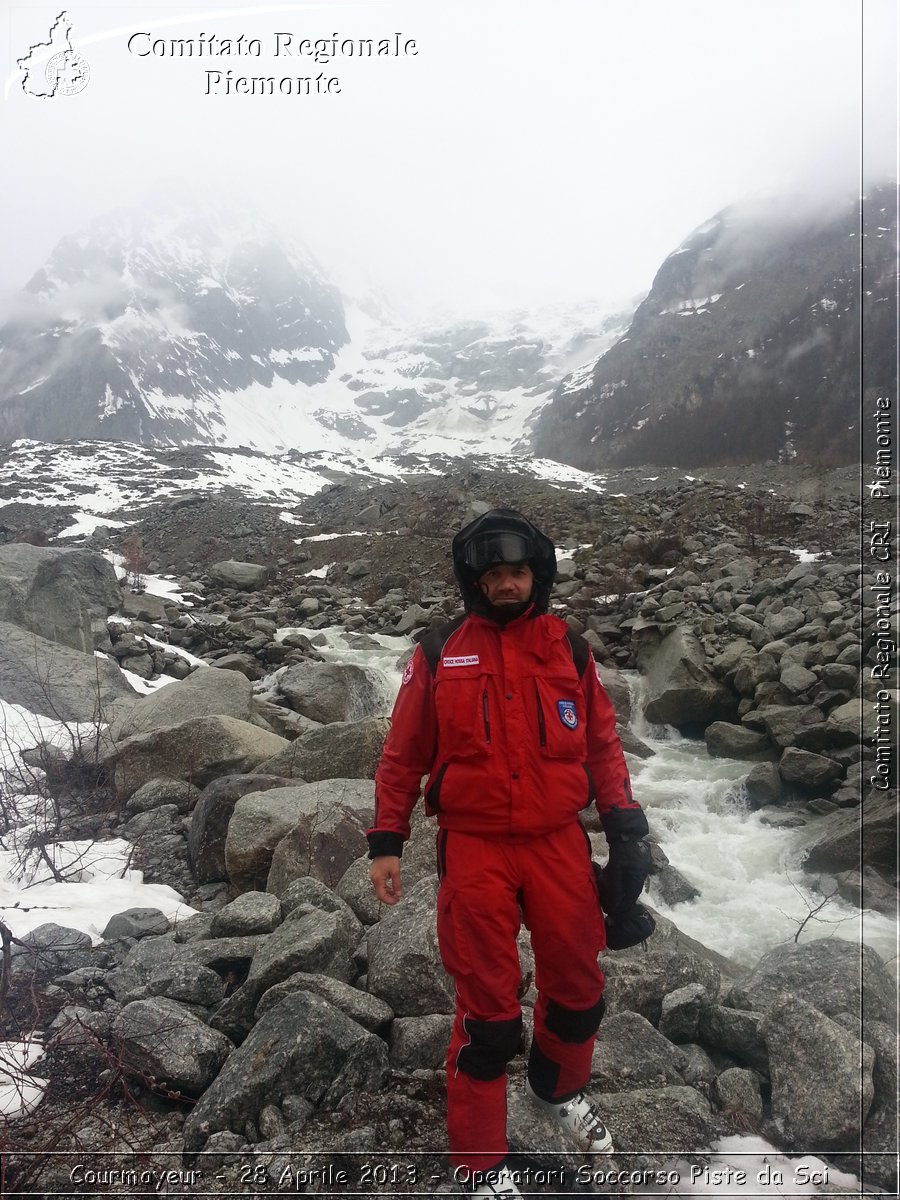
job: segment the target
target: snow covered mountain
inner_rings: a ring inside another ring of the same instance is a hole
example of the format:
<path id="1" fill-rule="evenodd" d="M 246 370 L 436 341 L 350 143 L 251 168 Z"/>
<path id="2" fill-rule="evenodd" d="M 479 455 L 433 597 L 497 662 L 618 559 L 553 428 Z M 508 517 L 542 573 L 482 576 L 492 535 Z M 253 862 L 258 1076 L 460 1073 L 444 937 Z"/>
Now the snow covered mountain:
<path id="1" fill-rule="evenodd" d="M 810 212 L 811 198 L 799 209 L 782 198 L 724 210 L 698 228 L 664 262 L 625 334 L 603 357 L 568 376 L 539 417 L 533 444 L 535 452 L 586 469 L 647 464 L 689 467 L 720 464 L 804 461 L 826 465 L 859 461 L 860 372 L 866 397 L 895 390 L 897 184 L 885 184 L 839 211 Z"/>
<path id="2" fill-rule="evenodd" d="M 0 440 L 117 440 L 152 446 L 188 445 L 239 446 L 275 453 L 293 449 L 359 454 L 527 450 L 533 417 L 569 369 L 603 352 L 620 335 L 628 319 L 598 307 L 413 326 L 390 317 L 368 297 L 345 301 L 303 245 L 293 245 L 249 210 L 167 200 L 143 212 L 121 210 L 99 219 L 83 233 L 63 239 L 17 300 L 0 333 Z"/>

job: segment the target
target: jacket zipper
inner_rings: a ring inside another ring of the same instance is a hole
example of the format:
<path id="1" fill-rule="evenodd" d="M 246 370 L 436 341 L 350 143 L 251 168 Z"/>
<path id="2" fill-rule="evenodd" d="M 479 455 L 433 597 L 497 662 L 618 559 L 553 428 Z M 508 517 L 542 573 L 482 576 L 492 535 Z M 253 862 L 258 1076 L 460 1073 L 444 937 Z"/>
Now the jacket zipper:
<path id="1" fill-rule="evenodd" d="M 535 691 L 539 737 L 541 747 L 546 747 L 547 742 L 545 720 L 539 693 L 535 682 Z"/>
<path id="2" fill-rule="evenodd" d="M 489 711 L 488 691 L 485 689 L 482 696 L 482 709 L 485 737 L 487 744 L 491 744 L 491 735 Z"/>

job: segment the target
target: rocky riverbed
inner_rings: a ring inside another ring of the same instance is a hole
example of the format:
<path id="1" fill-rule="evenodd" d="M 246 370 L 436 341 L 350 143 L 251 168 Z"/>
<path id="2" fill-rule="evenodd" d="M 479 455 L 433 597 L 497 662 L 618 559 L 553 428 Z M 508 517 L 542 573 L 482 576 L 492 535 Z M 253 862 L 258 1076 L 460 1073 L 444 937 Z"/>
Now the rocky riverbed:
<path id="1" fill-rule="evenodd" d="M 855 474 L 756 469 L 738 474 L 621 472 L 600 494 L 478 468 L 379 484 L 339 481 L 305 501 L 284 505 L 191 493 L 128 515 L 140 543 L 103 528 L 77 550 L 9 541 L 0 548 L 0 698 L 81 726 L 73 752 L 42 746 L 26 753 L 7 793 L 45 792 L 54 802 L 45 839 L 126 837 L 148 878 L 176 886 L 198 913 L 172 927 L 156 912 L 118 915 L 97 947 L 79 932 L 48 924 L 12 942 L 4 1035 L 43 1030 L 48 1093 L 38 1110 L 6 1128 L 15 1178 L 41 1190 L 65 1190 L 75 1156 L 112 1150 L 162 1168 L 222 1172 L 224 1190 L 246 1190 L 303 1168 L 308 1192 L 341 1194 L 333 1173 L 382 1156 L 396 1195 L 443 1177 L 442 1060 L 454 1001 L 436 952 L 432 829 L 420 821 L 404 858 L 408 896 L 398 909 L 379 913 L 367 885 L 364 831 L 371 819 L 374 769 L 386 729 L 382 698 L 357 668 L 324 661 L 321 631 L 339 626 L 361 641 L 384 632 L 418 637 L 457 610 L 448 539 L 468 518 L 497 504 L 522 508 L 557 541 L 559 564 L 553 607 L 590 641 L 631 754 L 647 751 L 626 729 L 628 696 L 620 671 L 638 669 L 646 680 L 645 715 L 705 739 L 708 753 L 746 761 L 749 802 L 781 820 L 811 816 L 808 866 L 849 900 L 890 914 L 897 903 L 895 766 L 881 732 L 896 728 L 896 678 L 879 639 L 877 577 L 860 565 Z M 757 1130 L 784 1150 L 817 1151 L 889 1191 L 895 1184 L 896 1049 L 893 975 L 874 952 L 832 942 L 786 943 L 747 971 L 711 952 L 662 919 L 648 949 L 605 954 L 609 1007 L 595 1055 L 593 1079 L 623 1155 L 659 1150 L 651 1166 L 700 1151 L 727 1132 Z M 190 605 L 120 587 L 101 550 L 127 550 L 132 577 L 168 571 Z M 521 1066 L 513 1065 L 509 1119 L 515 1144 L 566 1151 L 520 1100 Z M 171 675 L 168 686 L 137 700 L 119 666 L 148 681 Z M 679 878 L 657 846 L 654 868 L 677 895 Z M 7 536 L 22 536 L 35 514 L 22 510 L 20 530 L 6 511 Z M 49 1129 L 61 1157 L 41 1162 Z M 598 825 L 588 826 L 598 859 L 605 853 Z M 521 946 L 527 1016 L 529 949 Z M 191 1193 L 177 1178 L 169 1194 Z"/>

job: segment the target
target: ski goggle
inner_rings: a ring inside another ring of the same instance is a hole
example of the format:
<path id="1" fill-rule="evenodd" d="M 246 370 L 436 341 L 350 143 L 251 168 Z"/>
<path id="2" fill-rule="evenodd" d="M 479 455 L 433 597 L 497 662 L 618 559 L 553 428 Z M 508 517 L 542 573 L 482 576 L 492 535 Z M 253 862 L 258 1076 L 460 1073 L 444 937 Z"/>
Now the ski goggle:
<path id="1" fill-rule="evenodd" d="M 475 571 L 480 573 L 497 564 L 508 564 L 524 562 L 534 555 L 534 547 L 531 539 L 521 534 L 507 531 L 497 531 L 480 534 L 467 543 L 464 549 L 464 562 Z"/>

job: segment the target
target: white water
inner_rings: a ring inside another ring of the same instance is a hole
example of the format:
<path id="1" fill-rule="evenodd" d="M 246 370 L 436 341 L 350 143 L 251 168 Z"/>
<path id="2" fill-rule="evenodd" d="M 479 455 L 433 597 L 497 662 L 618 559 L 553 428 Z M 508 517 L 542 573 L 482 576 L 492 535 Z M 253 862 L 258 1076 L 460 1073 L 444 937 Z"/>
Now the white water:
<path id="1" fill-rule="evenodd" d="M 629 680 L 634 692 L 631 730 L 656 752 L 648 760 L 627 756 L 635 797 L 646 810 L 653 834 L 671 863 L 701 894 L 691 902 L 667 906 L 649 883 L 648 899 L 653 907 L 686 934 L 743 965 L 752 966 L 770 947 L 793 939 L 806 918 L 799 941 L 835 936 L 872 946 L 895 971 L 897 966 L 897 924 L 891 919 L 875 912 L 862 912 L 835 896 L 816 915 L 809 917 L 825 898 L 815 887 L 817 877 L 805 874 L 800 864 L 820 819 L 811 813 L 804 828 L 784 829 L 765 824 L 764 814 L 749 810 L 741 785 L 752 766 L 749 762 L 709 757 L 704 742 L 683 738 L 671 727 L 649 725 L 640 713 L 641 678 L 635 674 Z M 329 660 L 356 663 L 382 684 L 388 713 L 400 682 L 398 663 L 411 643 L 405 636 L 369 635 L 380 646 L 352 648 L 353 637 L 338 629 L 328 629 L 318 651 Z"/>

